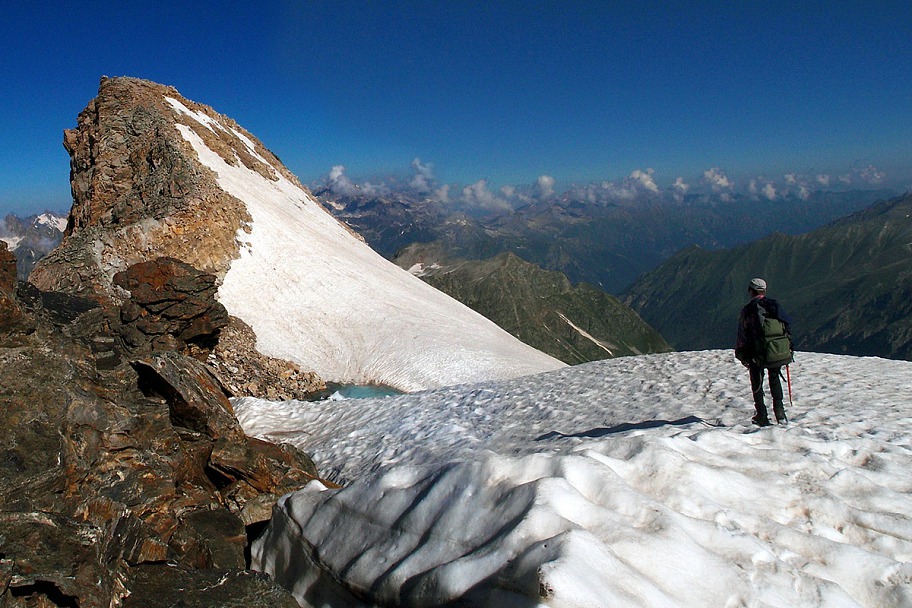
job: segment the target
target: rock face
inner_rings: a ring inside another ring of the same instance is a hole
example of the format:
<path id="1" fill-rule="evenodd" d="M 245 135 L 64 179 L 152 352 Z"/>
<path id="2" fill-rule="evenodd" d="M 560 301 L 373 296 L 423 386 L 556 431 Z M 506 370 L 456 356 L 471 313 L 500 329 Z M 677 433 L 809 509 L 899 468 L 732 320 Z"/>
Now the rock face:
<path id="1" fill-rule="evenodd" d="M 277 446 L 246 437 L 234 417 L 224 389 L 205 364 L 175 351 L 161 350 L 154 339 L 146 355 L 127 361 L 113 362 L 97 344 L 118 344 L 116 329 L 121 312 L 69 294 L 50 294 L 25 285 L 11 298 L 8 259 L 0 249 L 0 424 L 5 429 L 0 461 L 0 606 L 113 606 L 157 606 L 174 605 L 176 584 L 188 589 L 187 605 L 206 605 L 208 589 L 226 584 L 233 598 L 220 605 L 293 606 L 287 594 L 268 581 L 244 570 L 248 532 L 270 517 L 269 508 L 278 495 L 303 486 L 317 475 L 310 458 L 289 446 Z M 128 282 L 139 271 L 127 272 L 125 282 L 141 295 L 147 285 Z M 109 347 L 128 357 L 129 350 L 117 345 Z M 15 307 L 21 318 L 8 314 Z"/>
<path id="2" fill-rule="evenodd" d="M 520 375 L 560 367 L 560 362 L 522 343 L 477 314 L 415 279 L 376 253 L 325 210 L 273 154 L 234 121 L 184 97 L 172 88 L 132 78 L 103 78 L 97 96 L 80 115 L 77 127 L 65 133 L 64 144 L 71 156 L 71 183 L 74 201 L 63 242 L 34 268 L 29 280 L 40 289 L 94 299 L 105 306 L 123 305 L 131 297 L 122 274 L 130 267 L 164 257 L 178 260 L 214 277 L 218 301 L 255 332 L 255 349 L 268 356 L 285 359 L 336 382 L 381 383 L 407 390 Z M 125 341 L 130 348 L 163 347 L 174 339 L 196 344 L 201 340 L 180 334 L 195 328 L 175 330 L 157 302 L 136 302 L 125 307 Z M 234 357 L 219 366 L 219 374 L 236 390 L 258 388 L 266 396 L 266 380 L 287 380 L 275 394 L 296 395 L 307 374 L 268 358 L 250 363 L 247 377 Z"/>
<path id="3" fill-rule="evenodd" d="M 326 385 L 316 373 L 302 370 L 297 364 L 283 359 L 266 356 L 255 350 L 256 337 L 252 329 L 239 318 L 231 316 L 226 327 L 221 330 L 218 342 L 206 361 L 233 396 L 262 396 L 267 399 L 281 401 L 294 399 L 306 400 L 326 389 Z"/>
<path id="4" fill-rule="evenodd" d="M 233 121 L 187 99 L 172 88 L 133 78 L 103 78 L 97 96 L 79 116 L 77 128 L 65 132 L 64 144 L 71 157 L 70 181 L 74 201 L 62 243 L 36 266 L 28 280 L 45 292 L 61 292 L 92 299 L 110 307 L 122 305 L 117 334 L 125 349 L 135 356 L 158 349 L 173 349 L 204 360 L 214 351 L 221 329 L 228 325 L 228 312 L 215 300 L 220 281 L 239 252 L 238 235 L 249 229 L 250 217 L 244 205 L 217 185 L 216 176 L 199 162 L 196 153 L 174 126 L 184 124 L 227 158 L 273 180 L 278 170 L 286 179 L 297 181 L 265 147 Z M 294 364 L 267 357 L 256 351 L 256 336 L 239 357 L 223 347 L 212 361 L 234 395 L 267 396 L 267 386 L 273 396 L 302 399 L 323 389 L 324 383 L 315 374 L 302 371 Z M 180 112 L 168 99 L 226 126 L 218 133 Z"/>
<path id="5" fill-rule="evenodd" d="M 113 275 L 136 263 L 164 256 L 177 258 L 214 275 L 222 277 L 239 250 L 235 237 L 250 219 L 242 203 L 216 186 L 214 174 L 198 163 L 195 153 L 174 128 L 174 124 L 185 124 L 213 147 L 246 166 L 270 175 L 274 170 L 252 156 L 244 142 L 217 136 L 198 122 L 186 118 L 166 101 L 167 96 L 194 110 L 232 124 L 234 128 L 256 146 L 257 153 L 266 158 L 275 158 L 255 138 L 225 117 L 219 117 L 211 109 L 186 99 L 172 88 L 132 78 L 102 78 L 98 96 L 79 115 L 77 128 L 65 132 L 64 144 L 71 157 L 71 187 L 74 201 L 63 243 L 37 266 L 29 279 L 43 290 L 64 291 L 103 300 L 117 298 L 113 285 Z"/>
<path id="6" fill-rule="evenodd" d="M 181 344 L 210 347 L 217 341 L 219 330 L 227 325 L 228 315 L 224 307 L 216 301 L 215 276 L 197 270 L 191 266 L 173 258 L 161 258 L 136 264 L 114 275 L 114 284 L 128 291 L 131 297 L 121 305 L 122 337 L 134 349 L 178 349 Z"/>
<path id="7" fill-rule="evenodd" d="M 21 308 L 15 297 L 17 282 L 17 274 L 16 259 L 14 255 L 8 251 L 7 243 L 0 241 L 0 336 L 4 333 L 24 333 L 33 327 Z"/>

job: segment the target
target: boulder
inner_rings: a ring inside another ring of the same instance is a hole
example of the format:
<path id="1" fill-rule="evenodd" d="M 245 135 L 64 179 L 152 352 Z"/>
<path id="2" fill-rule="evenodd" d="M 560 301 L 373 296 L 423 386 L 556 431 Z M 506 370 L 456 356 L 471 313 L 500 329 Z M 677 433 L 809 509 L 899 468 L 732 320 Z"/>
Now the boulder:
<path id="1" fill-rule="evenodd" d="M 192 347 L 210 350 L 218 339 L 219 332 L 228 322 L 227 310 L 216 300 L 216 277 L 173 258 L 164 257 L 132 265 L 114 276 L 114 284 L 129 292 L 129 297 L 121 306 L 121 336 L 133 352 L 149 352 L 157 349 L 186 351 Z"/>

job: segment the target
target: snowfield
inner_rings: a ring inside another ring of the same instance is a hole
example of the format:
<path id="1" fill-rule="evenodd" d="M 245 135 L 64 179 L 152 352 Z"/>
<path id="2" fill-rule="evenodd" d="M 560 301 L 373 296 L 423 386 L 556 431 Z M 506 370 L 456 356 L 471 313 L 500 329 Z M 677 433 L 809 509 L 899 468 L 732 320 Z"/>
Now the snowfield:
<path id="1" fill-rule="evenodd" d="M 432 606 L 457 601 L 479 606 L 645 606 L 742 607 L 753 606 L 912 607 L 912 363 L 801 352 L 792 368 L 794 401 L 788 426 L 757 429 L 748 424 L 752 411 L 747 373 L 726 350 L 620 358 L 504 381 L 465 385 L 389 398 L 308 403 L 235 399 L 236 414 L 249 434 L 292 443 L 312 454 L 321 472 L 346 486 L 331 490 L 316 482 L 281 499 L 268 530 L 254 545 L 254 565 L 292 589 L 303 606 Z"/>
<path id="2" fill-rule="evenodd" d="M 217 173 L 219 187 L 243 202 L 252 218 L 250 232 L 238 231 L 241 257 L 233 262 L 219 289 L 218 298 L 230 313 L 247 322 L 257 335 L 257 349 L 265 354 L 297 362 L 306 370 L 315 370 L 325 381 L 360 384 L 385 384 L 408 392 L 460 383 L 507 378 L 564 367 L 561 362 L 517 340 L 494 323 L 383 258 L 355 236 L 320 206 L 307 192 L 284 177 L 272 182 L 239 162 L 234 167 L 208 148 L 199 136 L 183 124 L 176 127 L 193 147 L 203 165 Z M 258 159 L 267 164 L 249 138 L 202 113 L 193 111 L 174 98 L 165 98 L 173 108 L 211 130 L 239 138 Z"/>

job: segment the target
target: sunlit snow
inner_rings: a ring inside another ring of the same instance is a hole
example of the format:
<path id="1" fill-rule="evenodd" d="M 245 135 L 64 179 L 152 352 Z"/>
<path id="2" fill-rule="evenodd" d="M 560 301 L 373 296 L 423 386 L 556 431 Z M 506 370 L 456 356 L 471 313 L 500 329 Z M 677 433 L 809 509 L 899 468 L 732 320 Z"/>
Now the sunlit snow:
<path id="1" fill-rule="evenodd" d="M 180 124 L 177 128 L 198 154 L 201 163 L 218 174 L 218 186 L 244 203 L 253 220 L 249 232 L 238 232 L 241 257 L 232 264 L 218 292 L 218 299 L 231 313 L 247 322 L 257 334 L 257 347 L 262 353 L 294 361 L 328 381 L 384 384 L 404 390 L 417 390 L 459 383 L 508 378 L 563 367 L 562 363 L 520 342 L 492 322 L 387 261 L 343 227 L 304 190 L 281 175 L 274 182 L 240 164 L 230 166 L 189 127 Z M 174 98 L 165 98 L 173 108 L 215 132 L 236 136 L 255 154 L 253 141 L 202 113 L 193 111 Z"/>
<path id="2" fill-rule="evenodd" d="M 19 244 L 23 239 L 23 237 L 17 236 L 13 236 L 9 237 L 0 237 L 0 241 L 3 241 L 7 243 L 9 251 L 13 251 L 17 248 Z"/>
<path id="3" fill-rule="evenodd" d="M 45 225 L 64 233 L 67 225 L 67 218 L 53 215 L 45 213 L 38 216 L 34 222 L 38 225 Z"/>
<path id="4" fill-rule="evenodd" d="M 752 409 L 747 373 L 727 350 L 632 357 L 592 363 L 517 379 L 460 386 L 389 398 L 308 403 L 235 400 L 238 416 L 247 433 L 293 443 L 313 455 L 321 472 L 346 486 L 332 491 L 316 483 L 281 500 L 269 529 L 254 547 L 254 564 L 294 590 L 302 605 L 436 605 L 460 598 L 471 606 L 827 606 L 901 607 L 912 603 L 912 362 L 801 353 L 792 368 L 794 399 L 788 426 L 757 429 L 749 424 Z"/>

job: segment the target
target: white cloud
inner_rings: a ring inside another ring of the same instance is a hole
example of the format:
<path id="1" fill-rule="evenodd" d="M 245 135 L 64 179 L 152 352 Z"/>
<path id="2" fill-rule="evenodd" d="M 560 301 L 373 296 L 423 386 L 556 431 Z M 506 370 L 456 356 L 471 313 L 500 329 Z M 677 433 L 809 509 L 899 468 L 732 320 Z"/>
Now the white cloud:
<path id="1" fill-rule="evenodd" d="M 771 201 L 776 199 L 777 195 L 777 190 L 772 182 L 763 178 L 752 178 L 749 182 L 748 187 L 748 191 L 752 196 L 757 197 L 761 196 Z"/>
<path id="2" fill-rule="evenodd" d="M 409 183 L 410 187 L 417 192 L 424 194 L 429 192 L 433 189 L 435 180 L 432 169 L 433 165 L 431 163 L 423 164 L 420 159 L 416 157 L 412 162 L 410 166 L 416 172 Z"/>
<path id="3" fill-rule="evenodd" d="M 679 176 L 676 179 L 673 185 L 673 198 L 678 202 L 682 202 L 686 194 L 690 188 L 689 184 L 686 183 L 683 178 Z"/>
<path id="4" fill-rule="evenodd" d="M 831 177 L 827 174 L 817 174 L 815 180 L 821 185 L 827 188 L 830 184 Z"/>
<path id="5" fill-rule="evenodd" d="M 788 173 L 784 175 L 786 184 L 792 186 L 798 184 L 798 177 L 793 173 Z"/>
<path id="6" fill-rule="evenodd" d="M 630 178 L 636 182 L 645 189 L 654 193 L 658 193 L 660 190 L 653 179 L 654 169 L 648 167 L 645 171 L 635 170 L 630 174 Z"/>
<path id="7" fill-rule="evenodd" d="M 487 179 L 482 179 L 472 184 L 464 187 L 462 193 L 462 199 L 465 204 L 469 206 L 491 211 L 502 210 L 508 210 L 512 208 L 505 199 L 496 196 L 487 188 Z"/>
<path id="8" fill-rule="evenodd" d="M 449 202 L 449 193 L 450 187 L 447 183 L 439 187 L 433 191 L 433 196 L 440 201 L 444 203 Z"/>
<path id="9" fill-rule="evenodd" d="M 541 200 L 551 198 L 554 194 L 555 179 L 553 177 L 546 175 L 538 176 L 535 186 L 535 193 L 537 198 Z"/>
<path id="10" fill-rule="evenodd" d="M 730 191 L 733 187 L 733 185 L 725 173 L 719 167 L 713 167 L 703 172 L 703 181 L 710 186 L 714 192 L 719 192 Z"/>
<path id="11" fill-rule="evenodd" d="M 329 174 L 329 186 L 332 191 L 337 194 L 351 196 L 358 193 L 358 189 L 348 176 L 345 175 L 345 165 L 337 165 L 333 166 Z"/>
<path id="12" fill-rule="evenodd" d="M 861 170 L 860 169 L 859 176 L 865 182 L 871 184 L 880 184 L 885 178 L 887 174 L 873 165 L 869 165 Z"/>

